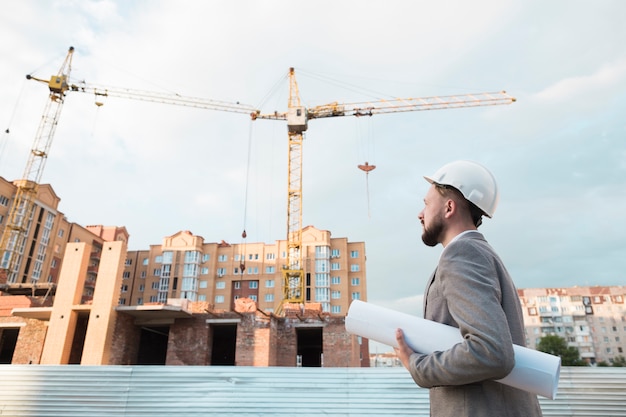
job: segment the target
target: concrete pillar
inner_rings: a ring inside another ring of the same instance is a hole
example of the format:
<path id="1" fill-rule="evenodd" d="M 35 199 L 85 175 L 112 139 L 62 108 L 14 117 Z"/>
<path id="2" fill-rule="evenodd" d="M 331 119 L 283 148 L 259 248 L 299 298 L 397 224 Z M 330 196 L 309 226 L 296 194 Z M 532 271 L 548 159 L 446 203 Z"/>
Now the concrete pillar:
<path id="1" fill-rule="evenodd" d="M 80 304 L 83 292 L 92 245 L 82 242 L 77 243 L 68 243 L 60 272 L 58 283 L 48 329 L 41 359 L 41 364 L 67 364 L 69 360 L 75 331 L 78 314 L 73 307 Z"/>
<path id="2" fill-rule="evenodd" d="M 117 313 L 115 309 L 118 304 L 127 249 L 125 242 L 121 241 L 104 242 L 100 260 L 94 293 L 81 361 L 81 365 L 108 365 Z"/>

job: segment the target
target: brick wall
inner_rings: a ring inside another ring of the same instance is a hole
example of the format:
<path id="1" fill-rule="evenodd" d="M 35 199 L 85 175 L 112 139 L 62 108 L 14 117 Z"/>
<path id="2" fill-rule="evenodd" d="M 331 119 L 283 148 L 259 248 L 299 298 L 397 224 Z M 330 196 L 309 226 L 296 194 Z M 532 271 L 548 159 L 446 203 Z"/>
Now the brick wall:
<path id="1" fill-rule="evenodd" d="M 249 313 L 243 314 L 237 330 L 237 339 L 236 362 L 237 366 L 270 366 L 271 334 L 270 317 L 257 312 L 258 313 Z"/>
<path id="2" fill-rule="evenodd" d="M 140 327 L 134 324 L 134 318 L 126 314 L 121 313 L 116 315 L 116 319 L 109 360 L 109 365 L 128 365 L 135 364 L 137 360 L 141 331 Z"/>
<path id="3" fill-rule="evenodd" d="M 170 326 L 167 352 L 166 365 L 207 365 L 209 361 L 207 356 L 208 352 L 209 332 L 206 322 L 207 314 L 194 314 L 192 318 L 178 319 Z"/>

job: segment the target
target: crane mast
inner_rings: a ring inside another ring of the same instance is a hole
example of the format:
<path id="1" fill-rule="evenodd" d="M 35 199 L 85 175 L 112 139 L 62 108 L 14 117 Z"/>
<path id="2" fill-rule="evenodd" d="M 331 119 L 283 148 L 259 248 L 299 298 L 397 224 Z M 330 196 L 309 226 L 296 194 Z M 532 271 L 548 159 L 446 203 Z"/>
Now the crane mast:
<path id="1" fill-rule="evenodd" d="M 289 96 L 287 120 L 288 132 L 288 183 L 287 216 L 287 263 L 283 268 L 283 298 L 277 311 L 280 311 L 284 303 L 304 303 L 304 274 L 302 266 L 302 143 L 307 126 L 306 109 L 301 106 L 298 87 L 293 67 L 289 73 Z"/>

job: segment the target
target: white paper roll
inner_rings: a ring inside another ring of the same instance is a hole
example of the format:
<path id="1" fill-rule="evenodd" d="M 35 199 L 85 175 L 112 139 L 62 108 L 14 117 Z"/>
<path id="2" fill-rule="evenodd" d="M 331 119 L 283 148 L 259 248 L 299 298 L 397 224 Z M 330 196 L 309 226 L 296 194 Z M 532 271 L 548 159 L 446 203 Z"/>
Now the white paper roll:
<path id="1" fill-rule="evenodd" d="M 448 350 L 454 345 L 463 341 L 461 334 L 457 328 L 418 317 L 377 306 L 358 300 L 353 300 L 345 320 L 345 327 L 348 332 L 397 348 L 395 332 L 399 327 L 403 330 L 407 344 L 416 352 L 428 354 L 438 351 Z M 513 344 L 515 356 L 515 365 L 510 374 L 498 382 L 551 399 L 555 398 L 557 393 L 561 362 L 560 357 Z M 431 337 L 422 337 L 426 334 Z"/>

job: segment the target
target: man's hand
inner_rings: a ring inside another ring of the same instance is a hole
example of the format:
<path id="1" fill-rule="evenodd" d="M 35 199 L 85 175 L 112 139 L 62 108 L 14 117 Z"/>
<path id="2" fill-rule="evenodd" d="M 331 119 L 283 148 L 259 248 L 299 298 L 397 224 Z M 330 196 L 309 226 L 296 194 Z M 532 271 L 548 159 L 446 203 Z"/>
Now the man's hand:
<path id="1" fill-rule="evenodd" d="M 405 340 L 403 332 L 401 329 L 396 329 L 396 339 L 398 347 L 393 348 L 396 354 L 406 369 L 409 370 L 409 361 L 411 354 L 415 353 L 408 345 Z"/>

